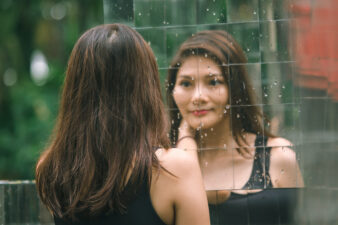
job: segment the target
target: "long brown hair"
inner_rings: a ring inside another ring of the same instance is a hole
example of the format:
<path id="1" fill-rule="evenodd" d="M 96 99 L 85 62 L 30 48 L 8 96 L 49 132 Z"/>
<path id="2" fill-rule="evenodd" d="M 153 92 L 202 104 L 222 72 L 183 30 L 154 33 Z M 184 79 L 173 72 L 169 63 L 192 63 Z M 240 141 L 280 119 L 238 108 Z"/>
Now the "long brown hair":
<path id="1" fill-rule="evenodd" d="M 75 45 L 70 56 L 63 89 L 57 123 L 48 148 L 42 155 L 36 169 L 36 183 L 39 195 L 42 201 L 52 212 L 57 217 L 69 219 L 76 219 L 78 215 L 88 215 L 92 216 L 113 211 L 124 212 L 128 200 L 139 188 L 143 180 L 151 181 L 151 170 L 160 166 L 155 154 L 155 147 L 169 148 L 169 140 L 167 136 L 167 120 L 161 94 L 158 70 L 154 55 L 151 49 L 141 36 L 135 31 L 127 26 L 120 24 L 110 24 L 95 27 L 85 32 L 79 39 Z M 124 187 L 128 182 L 128 188 Z"/>
<path id="2" fill-rule="evenodd" d="M 167 105 L 168 103 L 171 124 L 170 137 L 172 144 L 176 143 L 178 136 L 178 129 L 182 117 L 173 97 L 173 90 L 175 86 L 177 74 L 181 66 L 188 57 L 200 56 L 210 58 L 221 68 L 224 79 L 229 91 L 229 99 L 231 120 L 232 134 L 237 144 L 241 147 L 246 141 L 242 134 L 246 132 L 261 135 L 274 136 L 262 126 L 263 114 L 255 102 L 255 97 L 249 76 L 245 66 L 247 60 L 241 47 L 231 35 L 225 31 L 219 30 L 207 30 L 196 33 L 182 44 L 171 62 L 167 78 Z"/>

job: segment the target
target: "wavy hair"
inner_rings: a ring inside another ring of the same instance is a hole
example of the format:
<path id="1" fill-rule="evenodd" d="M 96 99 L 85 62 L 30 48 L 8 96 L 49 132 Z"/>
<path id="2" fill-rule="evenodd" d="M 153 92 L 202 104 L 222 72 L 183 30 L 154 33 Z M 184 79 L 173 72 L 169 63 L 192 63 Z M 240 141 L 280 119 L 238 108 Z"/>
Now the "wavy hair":
<path id="1" fill-rule="evenodd" d="M 167 118 L 162 100 L 158 70 L 154 55 L 150 47 L 136 31 L 122 24 L 111 24 L 97 26 L 85 32 L 79 39 L 72 50 L 68 63 L 57 121 L 50 143 L 40 158 L 36 168 L 36 185 L 41 200 L 54 215 L 60 218 L 76 220 L 78 215 L 88 215 L 92 216 L 113 211 L 124 213 L 128 200 L 139 188 L 144 179 L 151 181 L 151 172 L 154 167 L 161 168 L 155 154 L 155 147 L 161 147 L 168 148 L 170 144 L 167 135 Z"/>

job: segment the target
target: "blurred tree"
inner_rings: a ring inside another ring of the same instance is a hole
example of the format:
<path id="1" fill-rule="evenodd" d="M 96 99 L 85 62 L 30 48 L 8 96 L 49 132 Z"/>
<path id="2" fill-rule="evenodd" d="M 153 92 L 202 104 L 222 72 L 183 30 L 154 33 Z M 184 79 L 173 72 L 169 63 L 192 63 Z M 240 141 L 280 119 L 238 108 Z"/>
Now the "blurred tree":
<path id="1" fill-rule="evenodd" d="M 24 1 L 2 0 L 0 4 L 0 19 L 3 23 L 0 27 L 0 145 L 0 179 L 34 179 L 34 167 L 38 156 L 45 146 L 52 129 L 57 112 L 60 87 L 62 83 L 68 57 L 75 42 L 82 32 L 91 27 L 103 23 L 103 10 L 102 1 L 92 1 L 86 0 L 66 1 L 38 0 Z M 45 57 L 46 78 L 38 83 L 34 75 L 32 60 L 37 53 Z"/>

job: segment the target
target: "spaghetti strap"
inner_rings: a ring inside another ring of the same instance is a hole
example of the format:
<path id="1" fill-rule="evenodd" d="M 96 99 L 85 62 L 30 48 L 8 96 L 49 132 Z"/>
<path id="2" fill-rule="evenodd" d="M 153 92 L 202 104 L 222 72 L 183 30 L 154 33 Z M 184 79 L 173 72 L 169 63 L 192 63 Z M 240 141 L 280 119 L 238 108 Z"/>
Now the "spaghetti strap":
<path id="1" fill-rule="evenodd" d="M 257 189 L 272 188 L 272 186 L 269 172 L 270 162 L 270 155 L 271 147 L 266 147 L 267 143 L 268 137 L 261 136 L 257 136 L 255 142 L 255 148 L 256 146 L 252 170 L 250 177 L 248 181 L 243 187 L 243 189 Z"/>

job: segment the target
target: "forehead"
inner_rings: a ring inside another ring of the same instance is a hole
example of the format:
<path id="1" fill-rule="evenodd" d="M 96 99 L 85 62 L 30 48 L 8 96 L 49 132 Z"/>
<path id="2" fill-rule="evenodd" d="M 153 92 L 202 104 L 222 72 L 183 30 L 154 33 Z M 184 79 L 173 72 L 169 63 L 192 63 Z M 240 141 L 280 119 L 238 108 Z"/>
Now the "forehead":
<path id="1" fill-rule="evenodd" d="M 212 74 L 216 75 L 220 75 L 222 74 L 220 66 L 215 63 L 217 62 L 215 62 L 209 58 L 202 57 L 196 56 L 192 56 L 194 57 L 188 57 L 183 63 L 179 69 L 177 75 L 180 76 L 189 75 L 187 76 L 208 75 Z"/>

